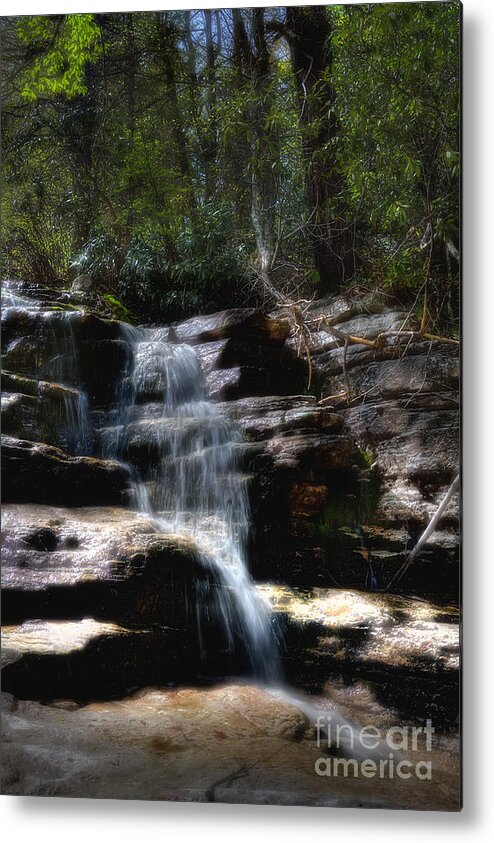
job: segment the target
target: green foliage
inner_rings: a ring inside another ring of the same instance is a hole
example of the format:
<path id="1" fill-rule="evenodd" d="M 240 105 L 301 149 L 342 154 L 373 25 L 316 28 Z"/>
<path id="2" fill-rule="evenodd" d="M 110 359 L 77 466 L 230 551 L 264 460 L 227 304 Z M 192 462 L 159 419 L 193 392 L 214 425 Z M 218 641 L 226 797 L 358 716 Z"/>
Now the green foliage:
<path id="1" fill-rule="evenodd" d="M 116 240 L 105 233 L 95 234 L 70 263 L 73 274 L 89 274 L 101 289 L 109 288 L 118 292 L 124 306 L 142 314 L 172 318 L 185 315 L 195 310 L 212 309 L 220 301 L 225 307 L 235 304 L 244 271 L 243 246 L 235 244 L 232 234 L 232 211 L 224 204 L 203 206 L 193 221 L 185 219 L 173 242 L 155 233 L 149 235 L 135 234 L 127 248 L 119 248 Z"/>
<path id="2" fill-rule="evenodd" d="M 420 288 L 424 280 L 424 265 L 427 254 L 419 246 L 429 221 L 434 232 L 434 254 L 433 273 L 445 275 L 445 247 L 448 241 L 457 242 L 459 221 L 459 155 L 459 3 L 388 4 L 336 7 L 334 11 L 335 31 L 333 41 L 335 74 L 334 83 L 338 93 L 336 104 L 341 132 L 339 151 L 342 166 L 346 173 L 346 188 L 350 202 L 360 215 L 361 252 L 365 260 L 364 273 L 374 272 L 375 280 L 391 285 Z"/>
<path id="3" fill-rule="evenodd" d="M 37 54 L 23 76 L 22 97 L 32 101 L 44 94 L 62 94 L 69 98 L 86 93 L 85 70 L 87 62 L 95 62 L 101 53 L 100 30 L 92 14 L 70 14 L 56 19 L 46 16 L 26 16 L 18 19 L 19 41 L 35 49 Z"/>
<path id="4" fill-rule="evenodd" d="M 118 250 L 114 239 L 107 233 L 99 233 L 90 238 L 77 255 L 73 257 L 70 263 L 70 267 L 73 275 L 88 275 L 101 287 L 110 287 L 115 285 L 118 274 Z"/>
<path id="5" fill-rule="evenodd" d="M 112 318 L 132 324 L 134 321 L 134 317 L 130 310 L 115 296 L 109 293 L 102 294 L 103 301 L 105 302 Z"/>
<path id="6" fill-rule="evenodd" d="M 224 9 L 213 15 L 213 51 L 207 49 L 204 11 L 193 11 L 187 36 L 184 11 L 36 16 L 1 19 L 4 76 L 2 133 L 4 164 L 2 175 L 3 273 L 66 284 L 70 256 L 74 272 L 91 274 L 102 291 L 145 318 L 171 317 L 253 301 L 248 281 L 251 264 L 259 260 L 259 230 L 271 244 L 273 283 L 300 299 L 318 292 L 325 276 L 314 257 L 311 237 L 324 217 L 356 232 L 354 247 L 360 264 L 356 281 L 364 286 L 388 286 L 419 304 L 430 257 L 429 312 L 451 331 L 455 329 L 458 266 L 445 246 L 458 243 L 459 143 L 459 4 L 416 2 L 327 7 L 325 20 L 332 35 L 321 47 L 317 80 L 297 76 L 284 27 L 287 12 L 284 7 L 265 10 L 267 57 L 261 74 L 250 9 L 242 11 L 248 55 L 241 60 L 232 41 L 232 11 Z M 420 245 L 429 222 L 433 231 L 432 255 Z M 312 215 L 309 185 L 314 193 L 325 197 Z"/>
<path id="7" fill-rule="evenodd" d="M 184 290 L 192 307 L 209 308 L 217 301 L 233 302 L 238 293 L 238 286 L 245 272 L 245 262 L 242 244 L 235 244 L 233 232 L 233 222 L 231 210 L 226 203 L 215 204 L 211 203 L 200 208 L 194 221 L 185 221 L 176 241 L 176 258 L 168 263 L 169 277 L 175 289 L 174 296 L 178 296 L 180 290 Z"/>

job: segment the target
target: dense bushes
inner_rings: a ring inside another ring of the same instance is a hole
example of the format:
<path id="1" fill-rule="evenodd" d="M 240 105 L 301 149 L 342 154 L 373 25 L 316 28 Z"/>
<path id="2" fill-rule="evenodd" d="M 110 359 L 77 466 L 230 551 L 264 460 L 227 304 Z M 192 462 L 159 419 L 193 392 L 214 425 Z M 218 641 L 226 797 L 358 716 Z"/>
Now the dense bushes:
<path id="1" fill-rule="evenodd" d="M 72 275 L 88 274 L 101 290 L 113 291 L 125 306 L 143 318 L 176 318 L 198 311 L 209 311 L 248 302 L 249 292 L 241 293 L 245 272 L 245 262 L 242 244 L 235 243 L 232 213 L 226 204 L 206 205 L 197 210 L 193 220 L 184 220 L 174 241 L 157 234 L 135 235 L 126 247 L 119 246 L 115 238 L 103 233 L 93 236 L 71 262 Z"/>

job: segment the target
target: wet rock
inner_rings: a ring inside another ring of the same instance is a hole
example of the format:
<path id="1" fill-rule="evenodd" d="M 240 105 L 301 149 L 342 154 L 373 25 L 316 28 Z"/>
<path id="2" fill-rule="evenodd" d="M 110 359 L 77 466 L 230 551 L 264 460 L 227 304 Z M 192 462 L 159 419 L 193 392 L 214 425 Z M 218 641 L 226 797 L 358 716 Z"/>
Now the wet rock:
<path id="1" fill-rule="evenodd" d="M 63 451 L 47 444 L 2 436 L 2 463 L 3 501 L 8 502 L 35 502 L 77 506 L 93 504 L 122 504 L 127 497 L 131 480 L 129 469 L 121 463 L 89 457 L 71 457 Z"/>
<path id="2" fill-rule="evenodd" d="M 210 627 L 203 636 L 203 652 L 212 655 L 208 665 L 213 670 L 213 662 L 227 672 L 232 655 L 225 646 L 223 628 L 214 614 L 215 591 L 220 587 L 214 570 L 191 540 L 179 536 L 158 533 L 149 519 L 127 510 L 98 507 L 74 509 L 29 505 L 5 505 L 2 522 L 3 572 L 2 611 L 4 624 L 18 624 L 32 619 L 63 620 L 91 618 L 145 631 L 151 627 L 182 631 L 178 649 L 181 654 L 186 646 L 195 659 L 193 666 L 196 677 L 205 665 L 199 663 L 199 647 L 197 603 L 210 613 Z M 120 638 L 114 647 L 125 647 Z"/>
<path id="3" fill-rule="evenodd" d="M 60 383 L 85 390 L 96 405 L 105 405 L 114 398 L 116 382 L 126 363 L 129 351 L 127 344 L 122 340 L 119 322 L 99 318 L 94 314 L 80 310 L 45 309 L 35 310 L 14 307 L 6 309 L 2 316 L 2 362 L 5 369 L 26 377 Z"/>
<path id="4" fill-rule="evenodd" d="M 251 308 L 239 309 L 227 310 L 212 314 L 198 316 L 170 326 L 168 338 L 173 341 L 190 343 L 190 344 L 210 342 L 224 338 L 237 338 L 267 341 L 278 344 L 283 344 L 289 333 L 289 329 L 286 323 L 278 319 L 268 317 L 261 311 Z"/>
<path id="5" fill-rule="evenodd" d="M 72 710 L 67 704 L 49 706 L 27 701 L 16 701 L 4 694 L 2 724 L 8 749 L 4 754 L 2 792 L 9 793 L 107 798 L 281 804 L 388 807 L 455 810 L 458 806 L 458 764 L 448 745 L 433 752 L 435 774 L 432 781 L 408 781 L 339 777 L 329 779 L 316 776 L 314 764 L 326 752 L 316 745 L 314 726 L 289 698 L 278 698 L 259 688 L 246 685 L 227 685 L 204 689 L 147 689 L 127 699 L 89 705 Z M 365 697 L 373 717 L 366 717 L 366 709 L 358 711 L 362 724 L 394 725 L 392 714 Z M 338 690 L 340 705 L 350 709 L 353 697 Z M 39 733 L 43 733 L 43 750 L 39 746 Z"/>
<path id="6" fill-rule="evenodd" d="M 181 418 L 161 416 L 154 418 L 145 417 L 135 422 L 128 423 L 120 433 L 123 457 L 144 473 L 149 469 L 159 469 L 160 461 L 176 454 L 187 454 L 189 459 L 195 454 L 199 460 L 203 459 L 203 449 L 216 446 L 227 425 L 225 418 L 220 415 L 216 417 L 198 418 Z M 96 435 L 100 444 L 103 449 L 110 447 L 118 434 L 117 428 L 97 428 Z"/>
<path id="7" fill-rule="evenodd" d="M 2 688 L 20 699 L 68 699 L 80 701 L 117 698 L 139 687 L 151 684 L 185 681 L 194 681 L 200 668 L 198 647 L 191 630 L 163 626 L 139 630 L 123 627 L 113 623 L 97 621 L 88 617 L 78 621 L 26 621 L 22 625 L 2 627 Z"/>
<path id="8" fill-rule="evenodd" d="M 310 641 L 310 660 L 317 659 L 324 663 L 321 678 L 332 663 L 338 666 L 339 671 L 349 671 L 353 677 L 358 671 L 387 673 L 405 670 L 418 674 L 457 673 L 459 668 L 459 614 L 457 609 L 437 606 L 423 601 L 411 600 L 395 595 L 335 589 L 315 589 L 304 591 L 268 584 L 258 586 L 259 591 L 270 603 L 275 613 L 283 615 L 285 623 L 288 661 L 303 661 L 303 656 L 294 642 L 298 633 L 303 638 L 304 629 Z M 315 678 L 321 664 L 313 668 Z"/>
<path id="9" fill-rule="evenodd" d="M 50 632 L 45 670 L 35 652 L 29 655 L 29 666 L 9 670 L 9 688 L 18 695 L 35 695 L 34 688 L 41 699 L 48 694 L 50 669 L 61 695 L 81 698 L 109 694 L 151 682 L 190 681 L 209 676 L 249 673 L 250 663 L 241 624 L 235 624 L 237 594 L 225 588 L 213 559 L 187 537 L 159 532 L 150 519 L 126 510 L 100 507 L 73 509 L 27 505 L 5 506 L 2 537 L 3 559 L 2 617 L 5 625 L 22 624 L 32 619 L 57 622 L 34 631 L 42 637 Z M 88 652 L 68 656 L 48 650 L 57 639 L 57 628 L 62 637 L 81 628 L 73 625 L 58 627 L 58 622 L 89 619 L 123 626 L 110 635 L 98 628 L 88 644 Z M 84 684 L 92 669 L 97 679 L 84 690 Z M 145 646 L 148 650 L 140 671 L 138 655 Z M 108 687 L 104 684 L 108 663 L 112 665 Z M 140 637 L 125 638 L 132 630 L 139 631 Z M 225 612 L 231 613 L 231 623 L 225 624 Z M 118 683 L 118 664 L 122 677 Z"/>
<path id="10" fill-rule="evenodd" d="M 2 311 L 9 307 L 27 307 L 35 310 L 45 306 L 63 306 L 72 302 L 72 297 L 67 291 L 56 288 L 50 288 L 43 284 L 30 281 L 26 281 L 18 279 L 6 279 L 1 281 L 1 287 Z"/>
<path id="11" fill-rule="evenodd" d="M 77 377 L 78 384 L 87 394 L 93 406 L 98 407 L 105 407 L 115 401 L 119 382 L 127 364 L 129 355 L 129 349 L 127 343 L 121 339 L 108 339 L 96 340 L 92 338 L 81 340 L 78 346 L 79 350 L 78 364 L 79 368 L 79 373 Z"/>
<path id="12" fill-rule="evenodd" d="M 5 371 L 2 375 L 2 387 L 7 391 L 2 392 L 1 407 L 2 429 L 4 433 L 23 439 L 67 447 L 70 439 L 70 429 L 77 416 L 81 395 L 79 391 L 71 388 L 19 376 Z"/>

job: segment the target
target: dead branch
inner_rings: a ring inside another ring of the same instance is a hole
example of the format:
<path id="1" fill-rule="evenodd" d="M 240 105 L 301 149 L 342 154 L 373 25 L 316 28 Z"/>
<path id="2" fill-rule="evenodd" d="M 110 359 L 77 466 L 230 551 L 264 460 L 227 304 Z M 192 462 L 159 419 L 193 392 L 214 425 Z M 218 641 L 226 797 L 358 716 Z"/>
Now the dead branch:
<path id="1" fill-rule="evenodd" d="M 312 361 L 310 348 L 313 344 L 313 332 L 322 329 L 344 346 L 343 357 L 343 370 L 347 388 L 344 394 L 350 403 L 350 391 L 346 369 L 347 354 L 349 344 L 362 345 L 372 349 L 381 349 L 388 337 L 404 333 L 412 339 L 414 335 L 433 341 L 459 344 L 458 340 L 425 333 L 423 321 L 420 332 L 409 331 L 389 332 L 383 332 L 372 340 L 365 337 L 346 334 L 334 325 L 331 317 L 322 315 L 309 319 L 307 315 L 314 299 L 300 299 L 296 301 L 286 294 L 275 287 L 271 280 L 268 272 L 257 265 L 251 265 L 254 282 L 259 288 L 264 298 L 271 301 L 280 308 L 284 310 L 290 323 L 292 334 L 297 344 L 297 353 L 300 357 L 303 351 L 307 360 L 308 370 L 308 388 L 310 388 L 312 377 Z"/>
<path id="2" fill-rule="evenodd" d="M 450 502 L 453 495 L 459 487 L 460 478 L 459 473 L 454 480 L 423 533 L 422 533 L 415 546 L 403 564 L 391 579 L 386 587 L 385 591 L 389 591 L 392 587 L 396 586 L 413 563 L 423 547 L 426 543 L 436 528 L 442 516 L 446 510 Z"/>
<path id="3" fill-rule="evenodd" d="M 347 392 L 348 391 L 344 390 L 339 393 L 327 396 L 319 400 L 318 404 L 323 404 L 329 401 L 334 400 L 339 400 L 346 397 L 347 396 Z"/>

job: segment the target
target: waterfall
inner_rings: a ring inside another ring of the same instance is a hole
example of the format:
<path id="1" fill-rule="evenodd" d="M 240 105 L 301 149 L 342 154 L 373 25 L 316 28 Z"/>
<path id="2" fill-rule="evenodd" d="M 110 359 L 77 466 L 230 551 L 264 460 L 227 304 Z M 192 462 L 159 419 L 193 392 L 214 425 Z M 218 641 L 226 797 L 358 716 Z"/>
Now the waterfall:
<path id="1" fill-rule="evenodd" d="M 39 298 L 41 294 L 35 287 L 29 295 L 21 282 L 13 280 L 2 281 L 1 299 L 2 307 L 2 319 L 8 319 L 10 315 L 19 314 L 30 317 L 33 327 L 33 334 L 39 337 L 40 342 L 50 340 L 52 355 L 49 365 L 49 376 L 52 382 L 69 388 L 61 392 L 61 399 L 63 403 L 60 444 L 70 453 L 74 455 L 90 454 L 92 450 L 92 428 L 90 418 L 90 408 L 87 394 L 81 387 L 80 370 L 77 343 L 74 335 L 73 322 L 86 314 L 83 310 L 64 310 L 59 306 Z M 41 386 L 38 380 L 38 397 L 42 400 Z M 36 378 L 37 372 L 31 373 Z"/>
<path id="2" fill-rule="evenodd" d="M 129 365 L 118 387 L 117 406 L 113 412 L 112 423 L 103 432 L 103 447 L 106 456 L 130 462 L 136 470 L 135 505 L 154 519 L 160 530 L 179 533 L 192 538 L 202 552 L 205 564 L 213 568 L 220 587 L 197 601 L 199 643 L 207 637 L 211 607 L 220 622 L 233 657 L 241 647 L 248 671 L 263 681 L 278 681 L 280 674 L 276 637 L 269 607 L 258 594 L 247 568 L 245 548 L 249 527 L 249 507 L 245 477 L 240 470 L 238 456 L 241 434 L 232 423 L 223 416 L 209 399 L 200 363 L 193 347 L 168 341 L 166 329 L 121 327 L 130 350 Z M 145 455 L 145 459 L 134 457 L 136 445 Z"/>

